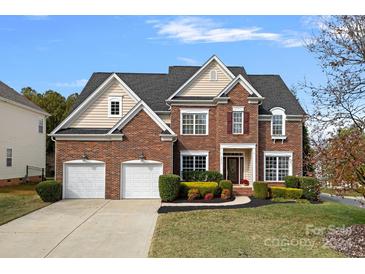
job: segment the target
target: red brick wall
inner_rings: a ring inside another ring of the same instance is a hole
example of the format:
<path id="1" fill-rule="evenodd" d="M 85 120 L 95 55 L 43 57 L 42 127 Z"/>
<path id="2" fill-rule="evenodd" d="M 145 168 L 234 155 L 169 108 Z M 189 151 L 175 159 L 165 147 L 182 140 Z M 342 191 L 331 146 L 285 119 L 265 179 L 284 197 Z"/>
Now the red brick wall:
<path id="1" fill-rule="evenodd" d="M 30 176 L 26 179 L 28 180 L 23 180 L 23 178 L 19 178 L 1 179 L 0 182 L 0 187 L 7 186 L 18 185 L 22 183 L 37 183 L 41 181 L 42 181 L 42 176 Z"/>
<path id="2" fill-rule="evenodd" d="M 259 180 L 264 180 L 264 151 L 289 151 L 293 152 L 293 175 L 302 175 L 302 122 L 286 121 L 286 134 L 287 138 L 282 144 L 281 140 L 278 140 L 274 143 L 271 138 L 271 121 L 260 121 L 259 124 Z"/>
<path id="3" fill-rule="evenodd" d="M 209 150 L 209 169 L 220 171 L 220 143 L 258 143 L 258 137 L 257 131 L 258 127 L 258 105 L 248 103 L 248 99 L 249 93 L 239 84 L 233 88 L 229 94 L 230 99 L 228 104 L 218 104 L 217 106 L 205 107 L 209 109 L 209 135 L 199 136 L 194 136 L 180 135 L 180 108 L 192 108 L 194 107 L 178 106 L 172 106 L 171 111 L 171 129 L 178 135 L 178 139 L 175 145 L 174 158 L 174 173 L 179 174 L 180 168 L 180 150 Z M 245 106 L 245 112 L 250 112 L 250 120 L 249 133 L 241 135 L 227 134 L 227 112 L 232 112 L 232 106 Z M 205 108 L 203 107 L 195 107 L 198 108 Z"/>
<path id="4" fill-rule="evenodd" d="M 66 161 L 81 159 L 85 152 L 90 160 L 97 160 L 105 162 L 106 166 L 106 198 L 111 199 L 120 199 L 120 194 L 121 162 L 132 160 L 137 160 L 142 151 L 145 156 L 146 160 L 153 160 L 163 162 L 164 173 L 172 173 L 172 143 L 160 140 L 161 129 L 144 111 L 140 111 L 123 129 L 124 141 L 56 141 L 56 179 L 62 181 L 63 171 L 63 163 Z"/>

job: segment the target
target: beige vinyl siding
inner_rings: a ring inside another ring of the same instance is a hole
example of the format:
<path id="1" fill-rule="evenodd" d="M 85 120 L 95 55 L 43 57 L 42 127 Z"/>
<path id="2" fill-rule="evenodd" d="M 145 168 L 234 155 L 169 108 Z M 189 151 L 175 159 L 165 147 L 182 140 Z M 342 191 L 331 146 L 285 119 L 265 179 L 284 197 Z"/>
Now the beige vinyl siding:
<path id="1" fill-rule="evenodd" d="M 220 67 L 216 61 L 213 61 L 186 87 L 184 89 L 178 96 L 216 96 L 221 91 L 229 84 L 231 80 L 224 70 Z M 210 74 L 211 70 L 217 70 L 218 80 L 216 81 L 210 81 Z"/>
<path id="2" fill-rule="evenodd" d="M 70 127 L 87 128 L 110 128 L 114 126 L 122 117 L 108 117 L 108 97 L 122 97 L 122 115 L 124 116 L 136 103 L 134 100 L 122 86 L 115 80 L 109 87 L 107 87 L 100 97 L 95 100 L 71 125 Z"/>
<path id="3" fill-rule="evenodd" d="M 165 123 L 170 124 L 171 124 L 171 119 L 170 114 L 158 114 L 159 118 L 161 118 L 161 121 L 162 119 Z"/>

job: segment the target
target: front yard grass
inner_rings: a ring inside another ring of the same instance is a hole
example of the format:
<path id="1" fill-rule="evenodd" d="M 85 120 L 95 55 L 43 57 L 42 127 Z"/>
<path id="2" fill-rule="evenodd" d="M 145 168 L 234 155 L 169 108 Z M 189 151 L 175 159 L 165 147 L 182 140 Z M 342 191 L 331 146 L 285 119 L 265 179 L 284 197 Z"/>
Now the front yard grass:
<path id="1" fill-rule="evenodd" d="M 21 185 L 2 187 L 0 187 L 0 225 L 27 214 L 35 210 L 43 207 L 49 204 L 42 201 L 37 194 L 35 190 L 35 184 L 21 184 Z"/>
<path id="2" fill-rule="evenodd" d="M 207 210 L 161 214 L 160 213 L 149 253 L 149 257 L 343 257 L 343 255 L 325 246 L 323 240 L 324 236 L 323 229 L 327 229 L 333 226 L 339 227 L 365 223 L 365 210 L 331 202 L 326 202 L 322 204 L 307 204 L 303 203 L 291 204 L 275 204 L 255 208 Z M 312 228 L 316 228 L 315 234 Z"/>

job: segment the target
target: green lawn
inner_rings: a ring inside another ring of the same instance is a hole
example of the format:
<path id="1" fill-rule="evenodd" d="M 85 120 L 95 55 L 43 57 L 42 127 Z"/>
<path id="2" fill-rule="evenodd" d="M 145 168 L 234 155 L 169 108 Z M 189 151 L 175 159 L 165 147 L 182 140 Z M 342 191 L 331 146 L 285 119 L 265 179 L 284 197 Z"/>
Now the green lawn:
<path id="1" fill-rule="evenodd" d="M 332 226 L 348 226 L 352 224 L 365 223 L 365 210 L 358 208 L 328 202 L 321 204 L 275 204 L 255 208 L 215 210 L 206 210 L 160 214 L 158 220 L 149 254 L 150 257 L 341 257 L 342 255 L 324 246 L 323 233 L 312 233 L 306 234 L 307 226 L 313 226 L 320 230 Z"/>
<path id="2" fill-rule="evenodd" d="M 35 191 L 35 184 L 23 184 L 21 185 L 4 187 L 0 187 L 0 225 L 1 225 L 14 219 L 29 213 L 35 210 L 43 207 L 49 204 L 42 201 L 39 197 Z"/>
<path id="3" fill-rule="evenodd" d="M 362 194 L 357 192 L 353 190 L 348 190 L 342 193 L 345 196 L 362 197 Z M 335 195 L 336 195 L 336 191 L 334 189 L 328 188 L 321 188 L 321 192 L 324 193 Z"/>

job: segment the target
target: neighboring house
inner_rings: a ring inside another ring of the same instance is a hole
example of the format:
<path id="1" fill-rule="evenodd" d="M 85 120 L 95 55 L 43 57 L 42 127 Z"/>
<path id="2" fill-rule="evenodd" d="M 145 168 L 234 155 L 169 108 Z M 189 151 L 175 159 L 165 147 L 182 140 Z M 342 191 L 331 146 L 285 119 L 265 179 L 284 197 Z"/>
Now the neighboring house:
<path id="1" fill-rule="evenodd" d="M 286 175 L 302 175 L 302 129 L 305 113 L 296 99 L 278 75 L 248 75 L 243 67 L 227 67 L 214 55 L 202 66 L 170 66 L 167 74 L 149 73 L 94 73 L 81 93 L 73 111 L 50 135 L 56 139 L 56 179 L 64 182 L 64 198 L 108 198 L 112 199 L 133 198 L 158 198 L 158 175 L 165 173 L 173 173 L 183 175 L 183 171 L 200 170 L 218 170 L 238 188 L 250 193 L 254 180 L 261 180 L 280 183 Z M 241 183 L 242 178 L 249 180 L 249 186 L 245 187 Z"/>
<path id="2" fill-rule="evenodd" d="M 35 182 L 41 180 L 44 173 L 46 154 L 46 118 L 50 115 L 38 106 L 16 91 L 0 81 L 0 126 L 1 130 L 0 137 L 0 186 L 16 184 L 23 182 L 31 181 Z"/>

